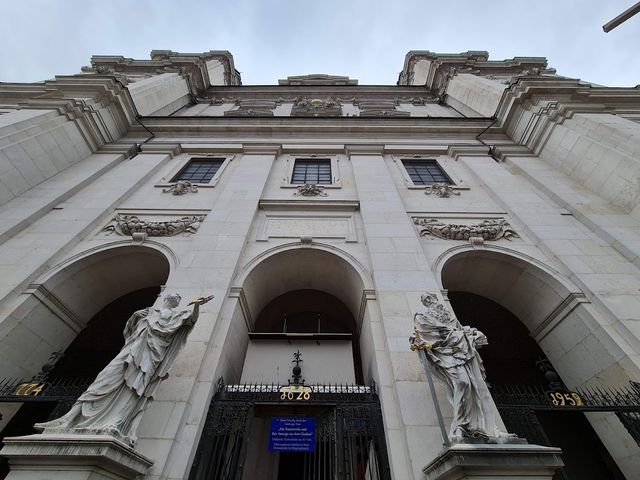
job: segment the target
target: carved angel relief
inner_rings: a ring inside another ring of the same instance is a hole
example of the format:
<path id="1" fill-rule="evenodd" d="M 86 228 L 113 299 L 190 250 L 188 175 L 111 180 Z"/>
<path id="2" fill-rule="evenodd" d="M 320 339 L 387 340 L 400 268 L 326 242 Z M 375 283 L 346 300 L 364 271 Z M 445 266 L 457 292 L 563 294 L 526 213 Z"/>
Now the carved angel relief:
<path id="1" fill-rule="evenodd" d="M 469 240 L 473 238 L 481 238 L 486 241 L 494 241 L 503 238 L 509 240 L 512 238 L 519 238 L 518 234 L 512 226 L 504 219 L 499 219 L 483 220 L 482 222 L 474 224 L 455 224 L 445 223 L 438 219 L 434 218 L 429 218 L 420 217 L 414 218 L 414 222 L 419 228 L 420 236 L 430 235 L 436 237 L 449 240 Z"/>
<path id="2" fill-rule="evenodd" d="M 164 221 L 153 221 L 142 219 L 134 215 L 117 214 L 110 224 L 102 229 L 109 234 L 115 233 L 124 236 L 133 236 L 140 233 L 150 236 L 174 236 L 183 233 L 192 234 L 196 233 L 201 223 L 204 219 L 204 215 L 185 216 L 180 218 Z"/>

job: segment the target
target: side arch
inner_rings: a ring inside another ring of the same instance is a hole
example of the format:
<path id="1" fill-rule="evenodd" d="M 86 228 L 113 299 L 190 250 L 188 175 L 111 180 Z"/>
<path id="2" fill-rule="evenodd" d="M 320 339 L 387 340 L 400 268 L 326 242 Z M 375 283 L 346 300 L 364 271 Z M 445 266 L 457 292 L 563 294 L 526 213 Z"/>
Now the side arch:
<path id="1" fill-rule="evenodd" d="M 95 315 L 103 308 L 122 296 L 137 290 L 165 285 L 171 268 L 171 259 L 159 245 L 135 245 L 130 242 L 117 242 L 85 251 L 62 262 L 44 274 L 19 296 L 3 323 L 7 327 L 0 339 L 0 376 L 27 377 L 37 373 L 52 352 L 64 350 Z"/>
<path id="2" fill-rule="evenodd" d="M 527 327 L 534 338 L 544 334 L 555 322 L 560 320 L 581 303 L 588 303 L 586 296 L 576 285 L 558 272 L 534 257 L 503 247 L 495 246 L 479 249 L 464 245 L 447 250 L 434 261 L 433 270 L 441 289 L 461 291 L 483 296 L 500 304 L 517 316 Z"/>

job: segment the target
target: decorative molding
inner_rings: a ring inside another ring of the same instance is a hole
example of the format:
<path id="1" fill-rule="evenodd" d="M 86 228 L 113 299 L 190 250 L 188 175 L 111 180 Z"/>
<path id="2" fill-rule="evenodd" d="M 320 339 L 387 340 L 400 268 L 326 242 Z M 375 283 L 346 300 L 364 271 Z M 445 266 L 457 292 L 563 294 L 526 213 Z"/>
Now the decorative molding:
<path id="1" fill-rule="evenodd" d="M 180 180 L 166 188 L 161 191 L 164 193 L 171 193 L 174 195 L 183 195 L 189 193 L 198 193 L 198 186 L 193 184 L 190 181 Z"/>
<path id="2" fill-rule="evenodd" d="M 53 293 L 43 284 L 32 283 L 24 292 L 26 294 L 32 294 L 36 298 L 56 316 L 60 319 L 72 330 L 77 333 L 84 329 L 87 322 L 83 322 L 80 316 L 76 314 L 73 310 L 66 305 Z"/>
<path id="3" fill-rule="evenodd" d="M 503 238 L 509 240 L 512 238 L 519 238 L 519 235 L 507 221 L 503 219 L 487 219 L 479 223 L 471 224 L 457 224 L 445 223 L 439 219 L 435 218 L 418 217 L 414 219 L 414 224 L 419 227 L 420 236 L 424 236 L 429 235 L 443 239 L 450 240 L 463 240 L 470 241 L 472 237 L 479 237 L 486 241 L 494 241 Z"/>
<path id="4" fill-rule="evenodd" d="M 175 236 L 183 233 L 190 234 L 195 234 L 206 216 L 202 215 L 184 216 L 180 218 L 163 221 L 154 221 L 142 219 L 136 215 L 130 215 L 118 213 L 108 225 L 102 229 L 109 234 L 115 233 L 124 236 L 133 236 L 137 233 L 145 233 L 148 237 L 169 236 Z"/>
<path id="5" fill-rule="evenodd" d="M 326 196 L 328 195 L 325 191 L 324 187 L 319 185 L 311 184 L 305 184 L 297 187 L 297 191 L 294 192 L 294 196 Z"/>
<path id="6" fill-rule="evenodd" d="M 335 97 L 317 98 L 312 98 L 305 96 L 296 98 L 292 107 L 291 114 L 292 116 L 303 117 L 308 117 L 329 116 L 334 117 L 342 115 L 342 107 L 339 101 Z"/>
<path id="7" fill-rule="evenodd" d="M 349 200 L 339 200 L 299 199 L 264 199 L 259 201 L 259 209 L 264 210 L 298 211 L 301 210 L 308 211 L 312 210 L 333 211 L 352 211 L 359 210 L 361 204 L 357 201 Z"/>
<path id="8" fill-rule="evenodd" d="M 451 184 L 443 183 L 435 183 L 427 186 L 426 187 L 423 194 L 427 195 L 431 195 L 432 193 L 436 196 L 442 198 L 448 198 L 452 195 L 460 196 L 460 192 L 454 190 Z"/>
<path id="9" fill-rule="evenodd" d="M 251 314 L 248 302 L 246 296 L 242 287 L 231 287 L 228 296 L 230 298 L 237 298 L 239 303 L 248 332 L 253 332 L 254 328 L 254 321 Z"/>
<path id="10" fill-rule="evenodd" d="M 377 298 L 375 289 L 363 289 L 360 304 L 359 310 L 356 319 L 356 337 L 359 338 L 361 332 L 367 305 L 367 301 L 375 301 Z"/>
<path id="11" fill-rule="evenodd" d="M 299 213 L 277 213 L 265 213 L 259 227 L 256 239 L 258 241 L 267 241 L 272 238 L 291 238 L 298 239 L 302 237 L 325 239 L 342 239 L 349 243 L 354 243 L 358 242 L 355 220 L 352 213 L 336 214 L 329 214 L 318 212 L 317 214 Z"/>
<path id="12" fill-rule="evenodd" d="M 583 292 L 570 292 L 564 300 L 561 301 L 541 323 L 530 332 L 530 335 L 538 344 L 569 315 L 576 308 L 583 303 L 590 303 Z"/>

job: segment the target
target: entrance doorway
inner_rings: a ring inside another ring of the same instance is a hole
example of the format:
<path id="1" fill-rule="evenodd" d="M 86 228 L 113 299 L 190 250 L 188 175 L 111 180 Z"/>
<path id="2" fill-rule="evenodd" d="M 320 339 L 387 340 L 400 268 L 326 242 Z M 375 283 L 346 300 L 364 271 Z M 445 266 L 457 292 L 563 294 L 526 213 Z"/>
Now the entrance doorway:
<path id="1" fill-rule="evenodd" d="M 461 324 L 474 327 L 482 331 L 489 340 L 489 344 L 479 350 L 486 370 L 486 379 L 491 388 L 496 403 L 508 430 L 535 443 L 562 448 L 565 467 L 556 473 L 553 480 L 624 480 L 624 476 L 581 411 L 553 411 L 548 401 L 537 405 L 533 400 L 541 393 L 555 389 L 562 383 L 539 346 L 529 335 L 527 329 L 517 317 L 496 302 L 472 293 L 450 291 L 448 295 L 455 314 Z M 509 396 L 520 395 L 519 404 L 525 408 L 514 409 Z"/>
<path id="2" fill-rule="evenodd" d="M 391 475 L 387 455 L 380 405 L 375 386 L 341 385 L 310 385 L 308 400 L 290 401 L 284 393 L 288 387 L 266 384 L 224 385 L 221 381 L 210 407 L 189 480 L 391 480 Z M 301 452 L 269 451 L 269 440 L 274 431 L 272 419 L 283 417 L 305 420 L 313 419 L 314 446 L 312 451 Z"/>

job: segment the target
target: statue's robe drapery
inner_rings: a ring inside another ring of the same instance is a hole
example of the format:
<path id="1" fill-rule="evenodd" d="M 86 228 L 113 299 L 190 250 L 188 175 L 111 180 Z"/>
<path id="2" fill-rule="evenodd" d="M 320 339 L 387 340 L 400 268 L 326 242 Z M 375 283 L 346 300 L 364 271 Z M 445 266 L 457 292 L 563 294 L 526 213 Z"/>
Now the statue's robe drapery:
<path id="1" fill-rule="evenodd" d="M 61 418 L 45 423 L 35 424 L 38 429 L 105 431 L 119 435 L 131 443 L 137 441 L 136 432 L 146 403 L 152 396 L 160 381 L 168 375 L 168 371 L 185 342 L 188 334 L 195 320 L 190 311 L 177 311 L 163 308 L 159 309 L 147 308 L 134 313 L 127 322 L 124 331 L 125 343 L 118 355 L 103 369 L 85 392 L 81 395 L 68 413 Z"/>
<path id="2" fill-rule="evenodd" d="M 482 361 L 476 349 L 476 344 L 481 345 L 486 344 L 486 337 L 479 331 L 466 327 L 459 328 L 456 321 L 445 315 L 442 320 L 437 320 L 435 315 L 416 314 L 417 328 L 423 341 L 433 347 L 424 351 L 436 377 L 446 388 L 453 407 L 453 419 L 449 434 L 452 439 L 465 435 L 481 434 L 491 436 L 500 436 L 504 434 L 497 429 L 493 402 L 484 378 L 485 374 Z"/>

